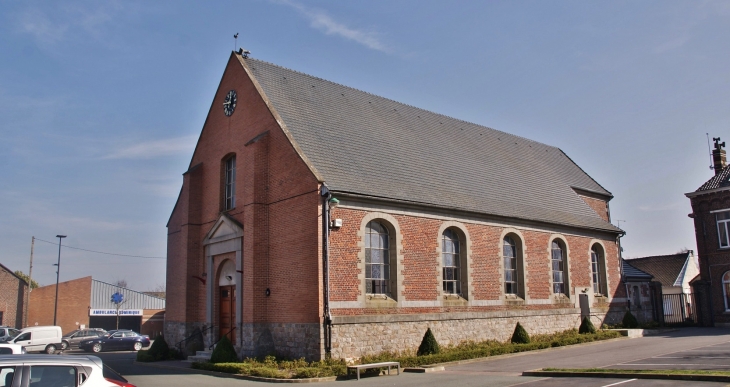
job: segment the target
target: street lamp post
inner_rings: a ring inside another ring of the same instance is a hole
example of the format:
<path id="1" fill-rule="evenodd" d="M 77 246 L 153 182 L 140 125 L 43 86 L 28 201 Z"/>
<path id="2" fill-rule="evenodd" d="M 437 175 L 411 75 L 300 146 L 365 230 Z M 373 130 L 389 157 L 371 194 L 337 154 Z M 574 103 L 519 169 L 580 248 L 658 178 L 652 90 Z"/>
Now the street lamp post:
<path id="1" fill-rule="evenodd" d="M 60 264 L 61 248 L 61 244 L 62 238 L 66 238 L 66 235 L 58 235 L 55 237 L 59 238 L 59 244 L 58 261 L 56 265 L 57 267 L 57 273 L 56 292 L 55 296 L 54 315 L 53 326 L 57 325 L 57 317 L 58 295 L 58 291 L 60 272 Z"/>

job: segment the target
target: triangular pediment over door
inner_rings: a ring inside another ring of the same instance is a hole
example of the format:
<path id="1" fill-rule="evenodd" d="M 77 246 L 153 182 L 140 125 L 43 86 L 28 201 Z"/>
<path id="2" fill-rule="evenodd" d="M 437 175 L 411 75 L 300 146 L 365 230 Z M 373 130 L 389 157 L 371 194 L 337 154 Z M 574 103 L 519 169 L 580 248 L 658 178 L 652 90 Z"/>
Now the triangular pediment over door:
<path id="1" fill-rule="evenodd" d="M 217 243 L 232 239 L 243 237 L 243 227 L 239 222 L 225 214 L 221 214 L 218 219 L 207 233 L 203 241 L 204 246 Z"/>

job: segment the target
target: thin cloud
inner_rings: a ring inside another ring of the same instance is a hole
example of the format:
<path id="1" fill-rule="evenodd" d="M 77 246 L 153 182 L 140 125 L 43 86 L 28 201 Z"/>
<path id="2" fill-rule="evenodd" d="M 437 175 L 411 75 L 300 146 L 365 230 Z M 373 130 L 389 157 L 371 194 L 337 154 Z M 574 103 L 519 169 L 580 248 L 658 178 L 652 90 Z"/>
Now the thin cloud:
<path id="1" fill-rule="evenodd" d="M 364 31 L 348 27 L 347 25 L 336 21 L 324 11 L 311 9 L 290 0 L 276 0 L 275 2 L 287 5 L 297 10 L 310 21 L 310 25 L 314 28 L 324 32 L 327 35 L 336 35 L 356 42 L 374 50 L 385 52 L 390 52 L 387 46 L 378 39 L 377 33 Z"/>
<path id="2" fill-rule="evenodd" d="M 661 44 L 654 48 L 654 53 L 659 54 L 679 48 L 685 45 L 689 40 L 690 36 L 685 34 L 685 35 L 679 37 L 665 42 Z"/>
<path id="3" fill-rule="evenodd" d="M 674 210 L 682 206 L 683 203 L 677 202 L 665 204 L 647 205 L 643 205 L 638 207 L 639 210 L 647 212 L 666 211 Z"/>
<path id="4" fill-rule="evenodd" d="M 197 140 L 197 135 L 191 135 L 182 137 L 144 142 L 121 148 L 102 158 L 105 159 L 150 159 L 163 156 L 170 156 L 184 154 L 191 154 Z"/>

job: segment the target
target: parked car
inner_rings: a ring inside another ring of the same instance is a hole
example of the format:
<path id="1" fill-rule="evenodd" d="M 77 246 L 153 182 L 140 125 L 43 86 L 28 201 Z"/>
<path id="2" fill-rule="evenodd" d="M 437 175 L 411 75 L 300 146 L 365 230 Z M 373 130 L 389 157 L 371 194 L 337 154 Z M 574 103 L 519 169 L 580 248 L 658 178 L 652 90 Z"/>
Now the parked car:
<path id="1" fill-rule="evenodd" d="M 126 331 L 119 330 L 105 336 L 96 338 L 91 340 L 83 341 L 79 344 L 79 348 L 89 352 L 89 351 L 97 353 L 102 351 L 123 350 L 133 350 L 138 351 L 141 349 L 150 345 L 150 339 L 145 335 L 141 335 L 133 331 Z"/>
<path id="2" fill-rule="evenodd" d="M 25 354 L 26 352 L 25 348 L 23 346 L 16 344 L 0 343 L 0 355 L 15 354 Z"/>
<path id="3" fill-rule="evenodd" d="M 61 327 L 57 326 L 32 326 L 21 329 L 20 333 L 14 338 L 7 342 L 24 346 L 28 352 L 33 352 L 37 351 L 52 354 L 62 347 L 62 340 Z"/>
<path id="4" fill-rule="evenodd" d="M 54 386 L 112 387 L 134 387 L 126 379 L 103 364 L 102 360 L 95 356 L 71 356 L 65 355 L 57 356 L 35 355 L 14 356 L 10 355 L 0 355 L 0 385 L 9 387 Z"/>
<path id="5" fill-rule="evenodd" d="M 64 350 L 71 348 L 78 347 L 81 342 L 102 336 L 106 336 L 107 331 L 101 328 L 89 328 L 87 329 L 81 329 L 73 331 L 67 334 L 62 337 L 61 349 Z"/>
<path id="6" fill-rule="evenodd" d="M 17 336 L 20 331 L 14 328 L 9 327 L 5 326 L 0 326 L 0 342 L 6 342 Z"/>

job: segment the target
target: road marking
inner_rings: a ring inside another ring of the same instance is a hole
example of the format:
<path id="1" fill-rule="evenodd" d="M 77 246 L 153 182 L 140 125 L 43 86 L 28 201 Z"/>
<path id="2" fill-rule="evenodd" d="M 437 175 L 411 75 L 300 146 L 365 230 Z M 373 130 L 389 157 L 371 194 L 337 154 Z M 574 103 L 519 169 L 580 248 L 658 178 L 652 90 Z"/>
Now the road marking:
<path id="1" fill-rule="evenodd" d="M 613 364 L 602 366 L 597 368 L 606 368 L 614 366 L 623 365 L 628 365 L 632 361 L 638 361 L 662 357 L 662 356 L 674 354 L 686 351 L 695 350 L 710 347 L 722 345 L 730 343 L 730 341 L 720 343 L 711 345 L 704 345 L 692 348 L 673 351 L 643 358 L 637 359 L 632 360 L 627 362 Z"/>
<path id="2" fill-rule="evenodd" d="M 550 379 L 549 377 L 545 377 L 539 379 L 528 381 L 515 384 L 509 385 L 509 387 L 518 386 L 527 384 L 541 381 L 545 380 Z"/>
<path id="3" fill-rule="evenodd" d="M 608 387 L 617 385 L 621 384 L 638 380 L 639 379 L 634 378 L 634 379 L 627 380 L 606 385 L 602 386 L 603 387 Z"/>
<path id="4" fill-rule="evenodd" d="M 654 357 L 657 359 L 729 359 L 730 357 L 726 356 L 678 356 L 674 357 L 666 356 L 665 356 Z"/>
<path id="5" fill-rule="evenodd" d="M 653 363 L 624 363 L 620 365 L 629 366 L 635 366 L 633 365 L 642 366 L 696 366 L 700 365 L 703 367 L 730 367 L 730 365 L 722 365 L 702 364 L 698 364 L 692 363 L 688 364 L 674 363 L 665 364 Z"/>

